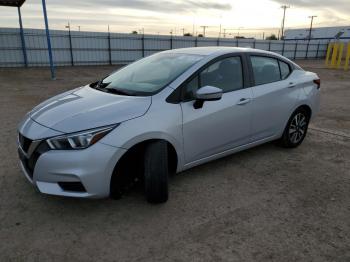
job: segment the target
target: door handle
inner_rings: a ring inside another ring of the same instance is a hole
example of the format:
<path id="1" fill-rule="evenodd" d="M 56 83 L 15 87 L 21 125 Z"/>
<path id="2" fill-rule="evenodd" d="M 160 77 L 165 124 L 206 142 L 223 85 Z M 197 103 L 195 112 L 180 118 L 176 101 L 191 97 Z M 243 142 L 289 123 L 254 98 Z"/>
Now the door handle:
<path id="1" fill-rule="evenodd" d="M 250 102 L 251 99 L 249 98 L 242 98 L 238 101 L 237 105 L 244 105 Z"/>
<path id="2" fill-rule="evenodd" d="M 288 86 L 288 88 L 293 88 L 297 85 L 292 82 L 290 82 Z"/>

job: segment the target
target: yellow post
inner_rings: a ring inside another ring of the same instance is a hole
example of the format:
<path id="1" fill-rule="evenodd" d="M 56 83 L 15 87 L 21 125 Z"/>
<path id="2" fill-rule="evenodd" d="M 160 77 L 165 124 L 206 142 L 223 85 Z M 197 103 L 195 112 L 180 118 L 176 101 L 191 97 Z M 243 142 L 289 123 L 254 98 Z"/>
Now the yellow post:
<path id="1" fill-rule="evenodd" d="M 326 56 L 325 65 L 328 66 L 331 52 L 333 48 L 334 44 L 333 43 L 329 43 L 328 46 Z"/>
<path id="2" fill-rule="evenodd" d="M 334 68 L 335 67 L 338 53 L 338 49 L 339 45 L 338 43 L 334 43 L 334 45 L 331 61 L 331 68 Z"/>
<path id="3" fill-rule="evenodd" d="M 345 60 L 345 63 L 344 70 L 348 70 L 349 66 L 350 54 L 350 41 L 347 45 L 347 52 Z"/>
<path id="4" fill-rule="evenodd" d="M 344 47 L 344 43 L 339 43 L 339 53 L 336 67 L 338 70 L 340 66 L 342 61 L 343 51 Z"/>

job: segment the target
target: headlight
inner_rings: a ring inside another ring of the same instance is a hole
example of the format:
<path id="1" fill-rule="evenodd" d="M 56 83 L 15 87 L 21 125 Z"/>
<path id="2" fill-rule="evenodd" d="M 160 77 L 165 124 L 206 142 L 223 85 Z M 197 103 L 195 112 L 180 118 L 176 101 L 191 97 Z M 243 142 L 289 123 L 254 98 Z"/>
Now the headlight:
<path id="1" fill-rule="evenodd" d="M 93 129 L 86 131 L 79 132 L 50 138 L 46 140 L 47 144 L 49 145 L 51 149 L 61 150 L 84 149 L 96 143 L 118 125 L 109 126 L 100 128 Z"/>

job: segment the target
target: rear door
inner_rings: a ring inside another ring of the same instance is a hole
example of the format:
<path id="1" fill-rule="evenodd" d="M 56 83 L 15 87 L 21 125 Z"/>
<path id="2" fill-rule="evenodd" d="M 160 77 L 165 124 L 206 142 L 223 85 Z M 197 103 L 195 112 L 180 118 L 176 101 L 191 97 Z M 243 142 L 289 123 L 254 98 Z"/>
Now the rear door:
<path id="1" fill-rule="evenodd" d="M 253 107 L 252 136 L 252 141 L 256 141 L 277 135 L 283 131 L 285 123 L 289 118 L 292 111 L 296 105 L 300 90 L 296 81 L 290 76 L 292 72 L 291 66 L 287 63 L 274 57 L 252 54 L 249 59 L 251 67 L 251 74 L 254 81 L 254 85 L 252 89 L 254 102 Z"/>

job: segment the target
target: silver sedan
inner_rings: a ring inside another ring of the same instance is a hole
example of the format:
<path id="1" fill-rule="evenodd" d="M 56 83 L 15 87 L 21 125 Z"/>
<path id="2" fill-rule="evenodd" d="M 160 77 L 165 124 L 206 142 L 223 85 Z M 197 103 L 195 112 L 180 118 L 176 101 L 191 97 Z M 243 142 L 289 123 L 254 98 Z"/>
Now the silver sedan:
<path id="1" fill-rule="evenodd" d="M 153 203 L 165 202 L 168 198 L 168 176 L 195 166 L 269 141 L 278 140 L 282 146 L 291 148 L 300 145 L 305 137 L 309 122 L 319 109 L 320 79 L 315 73 L 305 71 L 293 62 L 278 54 L 254 49 L 226 47 L 204 47 L 179 49 L 161 52 L 135 62 L 93 83 L 61 94 L 43 102 L 28 113 L 18 127 L 18 151 L 23 172 L 28 179 L 40 192 L 49 194 L 76 197 L 97 198 L 110 196 L 118 198 L 136 182 L 143 183 L 147 200 Z"/>

